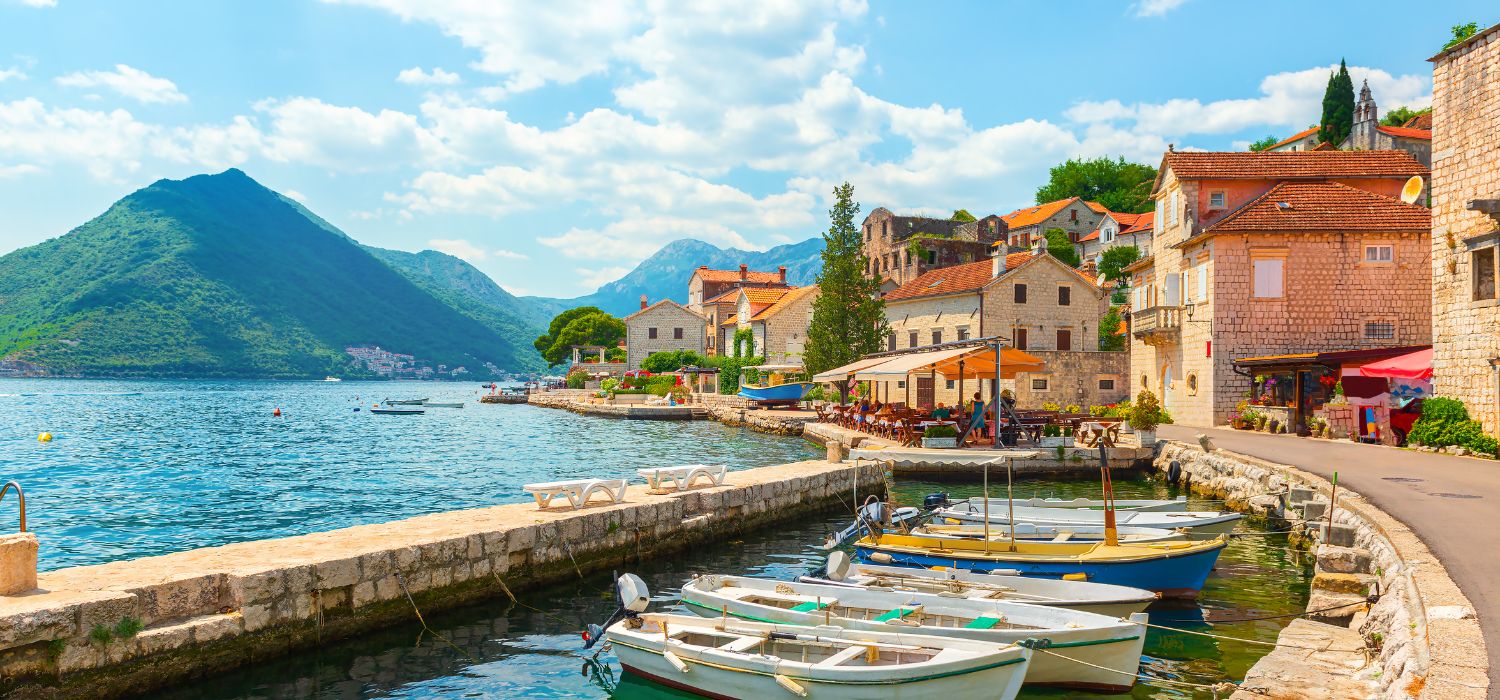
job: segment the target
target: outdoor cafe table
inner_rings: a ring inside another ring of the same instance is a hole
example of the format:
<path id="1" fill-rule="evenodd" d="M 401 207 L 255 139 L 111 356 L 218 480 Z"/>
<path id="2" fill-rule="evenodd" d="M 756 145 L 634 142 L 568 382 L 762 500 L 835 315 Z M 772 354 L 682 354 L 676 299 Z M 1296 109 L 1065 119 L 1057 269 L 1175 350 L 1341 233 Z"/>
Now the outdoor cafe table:
<path id="1" fill-rule="evenodd" d="M 1083 446 L 1092 447 L 1099 445 L 1106 447 L 1113 447 L 1118 443 L 1120 422 L 1083 421 L 1079 424 L 1077 439 Z"/>

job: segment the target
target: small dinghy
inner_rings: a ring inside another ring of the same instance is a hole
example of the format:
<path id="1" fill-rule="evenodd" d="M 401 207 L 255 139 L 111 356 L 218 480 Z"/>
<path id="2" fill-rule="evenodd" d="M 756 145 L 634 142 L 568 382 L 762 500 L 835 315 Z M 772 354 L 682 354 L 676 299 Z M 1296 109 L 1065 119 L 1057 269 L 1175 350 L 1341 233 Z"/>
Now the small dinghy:
<path id="1" fill-rule="evenodd" d="M 948 596 L 962 595 L 971 599 L 997 600 L 1071 609 L 1119 618 L 1143 611 L 1160 598 L 1158 594 L 1138 588 L 1080 581 L 1055 580 L 1020 576 L 1016 572 L 987 574 L 957 569 L 923 569 L 852 562 L 844 552 L 833 552 L 823 569 L 799 580 L 808 583 L 904 592 L 917 592 Z"/>
<path id="2" fill-rule="evenodd" d="M 1121 526 L 1172 529 L 1186 528 L 1193 536 L 1209 536 L 1230 532 L 1243 516 L 1236 512 L 1196 511 L 1173 512 L 1155 511 L 1121 510 L 1115 513 L 1116 523 Z M 989 509 L 989 523 L 1003 525 L 1013 520 L 1018 523 L 1029 523 L 1040 526 L 1105 526 L 1105 511 L 1088 508 L 1058 508 L 1016 505 L 1012 511 L 1004 499 L 991 499 Z M 937 511 L 936 519 L 952 524 L 983 523 L 985 506 L 983 498 L 973 498 L 955 502 Z"/>
<path id="3" fill-rule="evenodd" d="M 387 399 L 383 402 L 387 405 L 424 405 L 429 400 L 425 398 L 420 399 L 407 399 L 395 400 Z"/>
<path id="4" fill-rule="evenodd" d="M 709 575 L 693 579 L 682 587 L 682 603 L 698 615 L 812 627 L 824 625 L 860 632 L 902 632 L 902 640 L 929 638 L 964 639 L 1000 645 L 1035 639 L 1060 653 L 1035 656 L 1026 674 L 1025 683 L 1114 692 L 1128 691 L 1135 681 L 1146 634 L 1144 613 L 1135 613 L 1131 621 L 1080 611 L 990 599 L 972 599 L 959 594 L 948 595 L 837 586 L 734 576 Z"/>
<path id="5" fill-rule="evenodd" d="M 702 697 L 731 700 L 793 696 L 832 700 L 874 700 L 884 698 L 994 698 L 1012 700 L 1018 694 L 1032 658 L 1032 650 L 1019 646 L 931 636 L 853 630 L 840 627 L 781 625 L 727 618 L 708 619 L 684 615 L 645 613 L 650 597 L 641 579 L 628 573 L 616 584 L 622 606 L 604 627 L 592 626 L 585 635 L 587 648 L 602 638 L 609 643 L 625 672 Z"/>
<path id="6" fill-rule="evenodd" d="M 446 408 L 461 409 L 465 406 L 463 402 L 446 402 L 442 403 L 428 401 L 421 405 L 427 408 Z"/>
<path id="7" fill-rule="evenodd" d="M 425 409 L 401 406 L 387 407 L 375 406 L 370 409 L 371 413 L 383 415 L 419 415 L 425 413 Z"/>

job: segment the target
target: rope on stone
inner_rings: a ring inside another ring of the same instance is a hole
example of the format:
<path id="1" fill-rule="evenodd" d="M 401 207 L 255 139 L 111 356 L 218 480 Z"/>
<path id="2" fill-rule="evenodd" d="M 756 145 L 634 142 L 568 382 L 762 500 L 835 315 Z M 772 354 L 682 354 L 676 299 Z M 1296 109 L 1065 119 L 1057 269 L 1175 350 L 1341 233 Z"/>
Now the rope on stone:
<path id="1" fill-rule="evenodd" d="M 429 632 L 435 637 L 444 642 L 477 665 L 480 661 L 443 635 L 429 627 L 410 593 L 403 576 L 400 572 L 396 572 L 395 576 L 405 596 L 411 605 L 424 632 Z"/>
<path id="2" fill-rule="evenodd" d="M 1373 594 L 1365 600 L 1358 602 L 1337 605 L 1325 608 L 1297 613 L 1239 618 L 1222 620 L 1205 620 L 1212 624 L 1224 624 L 1278 619 L 1295 618 L 1346 608 L 1371 604 L 1378 600 L 1378 595 Z"/>

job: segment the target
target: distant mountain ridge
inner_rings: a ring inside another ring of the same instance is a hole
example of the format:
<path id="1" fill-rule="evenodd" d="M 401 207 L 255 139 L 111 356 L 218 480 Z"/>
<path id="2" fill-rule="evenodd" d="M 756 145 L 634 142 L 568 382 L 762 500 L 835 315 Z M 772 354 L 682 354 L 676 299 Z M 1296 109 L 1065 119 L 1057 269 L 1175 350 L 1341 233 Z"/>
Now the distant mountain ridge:
<path id="1" fill-rule="evenodd" d="M 124 197 L 99 216 L 60 237 L 0 257 L 0 358 L 31 363 L 61 374 L 157 376 L 308 377 L 357 372 L 342 349 L 349 345 L 376 345 L 485 376 L 484 362 L 512 371 L 540 370 L 542 363 L 529 342 L 539 331 L 539 312 L 511 296 L 466 263 L 436 252 L 408 253 L 364 248 L 304 207 L 262 186 L 237 169 L 218 174 L 160 181 Z"/>
<path id="2" fill-rule="evenodd" d="M 760 252 L 718 247 L 695 239 L 681 239 L 667 244 L 620 279 L 602 286 L 592 294 L 570 299 L 522 297 L 552 314 L 568 308 L 591 305 L 618 316 L 628 315 L 639 309 L 639 297 L 644 293 L 653 304 L 662 299 L 671 299 L 680 303 L 687 303 L 687 286 L 694 270 L 703 265 L 716 269 L 737 269 L 741 263 L 753 270 L 774 271 L 779 266 L 786 265 L 789 283 L 800 286 L 814 283 L 821 269 L 822 237 L 814 237 L 800 242 L 778 246 Z"/>

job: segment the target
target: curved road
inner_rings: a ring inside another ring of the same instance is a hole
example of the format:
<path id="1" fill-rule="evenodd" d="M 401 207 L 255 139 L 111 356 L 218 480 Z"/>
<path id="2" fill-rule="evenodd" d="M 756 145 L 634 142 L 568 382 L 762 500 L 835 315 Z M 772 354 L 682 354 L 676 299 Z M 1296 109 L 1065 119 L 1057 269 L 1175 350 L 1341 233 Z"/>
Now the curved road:
<path id="1" fill-rule="evenodd" d="M 1473 605 L 1485 639 L 1490 670 L 1500 668 L 1500 580 L 1496 576 L 1500 561 L 1500 527 L 1496 527 L 1500 509 L 1500 462 L 1368 445 L 1231 430 L 1164 425 L 1157 430 L 1162 437 L 1196 445 L 1196 434 L 1210 435 L 1216 447 L 1297 468 L 1327 478 L 1339 471 L 1339 482 L 1411 528 L 1442 561 L 1445 568 Z M 1500 700 L 1500 683 L 1491 683 L 1489 698 Z"/>

